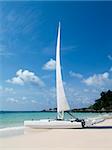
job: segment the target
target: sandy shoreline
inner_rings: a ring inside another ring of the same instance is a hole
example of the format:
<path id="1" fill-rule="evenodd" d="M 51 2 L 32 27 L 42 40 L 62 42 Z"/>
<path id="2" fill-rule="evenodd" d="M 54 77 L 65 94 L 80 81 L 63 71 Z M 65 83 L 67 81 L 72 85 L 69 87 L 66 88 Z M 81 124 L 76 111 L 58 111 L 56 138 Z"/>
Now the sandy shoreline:
<path id="1" fill-rule="evenodd" d="M 95 124 L 95 128 L 85 129 L 40 129 L 33 130 L 24 134 L 25 135 L 21 135 L 10 137 L 4 138 L 0 138 L 0 150 L 39 150 L 37 149 L 44 150 L 52 149 L 61 150 L 65 149 L 84 150 L 112 150 L 112 119 L 109 119 L 105 121 L 96 125 Z"/>

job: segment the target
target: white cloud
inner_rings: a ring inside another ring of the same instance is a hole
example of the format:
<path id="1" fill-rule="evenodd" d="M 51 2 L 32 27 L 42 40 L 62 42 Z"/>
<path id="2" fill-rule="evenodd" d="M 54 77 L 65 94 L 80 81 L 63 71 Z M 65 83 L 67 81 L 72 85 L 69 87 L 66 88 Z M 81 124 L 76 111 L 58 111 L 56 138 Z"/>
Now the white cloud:
<path id="1" fill-rule="evenodd" d="M 34 75 L 36 74 L 27 70 L 23 70 L 21 69 L 16 72 L 16 77 L 14 77 L 11 79 L 7 80 L 8 83 L 16 84 L 20 85 L 24 85 L 26 83 L 36 84 L 40 86 L 43 86 L 44 84 L 44 82 L 36 75 Z"/>
<path id="2" fill-rule="evenodd" d="M 50 70 L 51 71 L 56 69 L 56 61 L 51 58 L 45 65 L 44 63 L 43 69 L 46 70 Z"/>
<path id="3" fill-rule="evenodd" d="M 88 88 L 87 90 L 85 87 L 84 92 L 90 92 Z"/>
<path id="4" fill-rule="evenodd" d="M 101 89 L 100 88 L 98 89 L 92 89 L 91 92 L 94 93 L 100 93 Z"/>
<path id="5" fill-rule="evenodd" d="M 6 45 L 0 44 L 0 56 L 10 56 L 15 55 L 13 53 L 8 51 L 7 49 L 8 49 Z"/>
<path id="6" fill-rule="evenodd" d="M 112 66 L 109 71 L 112 72 Z"/>
<path id="7" fill-rule="evenodd" d="M 9 78 L 7 81 L 9 83 L 21 85 L 24 85 L 24 81 L 19 77 L 14 77 L 10 80 Z"/>
<path id="8" fill-rule="evenodd" d="M 37 104 L 37 101 L 33 100 L 30 101 L 34 104 Z"/>
<path id="9" fill-rule="evenodd" d="M 2 91 L 3 87 L 1 85 L 0 87 L 0 91 Z"/>
<path id="10" fill-rule="evenodd" d="M 110 81 L 109 77 L 109 73 L 107 72 L 102 73 L 104 74 L 94 74 L 94 75 L 87 78 L 88 79 L 83 79 L 83 81 L 85 84 L 91 86 L 89 85 L 97 86 L 101 86 L 108 82 L 109 81 Z"/>
<path id="11" fill-rule="evenodd" d="M 112 60 L 112 55 L 108 54 L 110 55 L 107 56 L 109 60 Z"/>
<path id="12" fill-rule="evenodd" d="M 14 98 L 9 98 L 8 97 L 7 102 L 15 103 L 18 103 L 18 100 Z"/>
<path id="13" fill-rule="evenodd" d="M 66 95 L 71 108 L 72 110 L 72 108 L 76 108 L 88 106 L 91 102 L 91 98 L 90 97 L 91 95 L 89 93 L 90 93 L 88 89 L 85 90 L 82 88 L 79 89 L 72 84 L 67 84 L 65 87 Z M 88 91 L 88 94 L 87 93 Z"/>
<path id="14" fill-rule="evenodd" d="M 70 71 L 69 73 L 71 77 L 75 77 L 80 79 L 84 77 L 83 76 L 82 74 Z"/>
<path id="15" fill-rule="evenodd" d="M 26 100 L 28 98 L 24 96 L 23 95 L 22 100 Z"/>
<path id="16" fill-rule="evenodd" d="M 29 102 L 28 97 L 24 96 L 20 97 L 19 98 L 19 102 L 20 104 L 24 104 Z"/>
<path id="17" fill-rule="evenodd" d="M 14 92 L 14 90 L 15 89 L 11 88 L 6 87 L 5 90 L 7 92 Z"/>
<path id="18" fill-rule="evenodd" d="M 0 86 L 0 93 L 10 93 L 15 94 L 15 92 L 13 88 L 6 87 Z"/>

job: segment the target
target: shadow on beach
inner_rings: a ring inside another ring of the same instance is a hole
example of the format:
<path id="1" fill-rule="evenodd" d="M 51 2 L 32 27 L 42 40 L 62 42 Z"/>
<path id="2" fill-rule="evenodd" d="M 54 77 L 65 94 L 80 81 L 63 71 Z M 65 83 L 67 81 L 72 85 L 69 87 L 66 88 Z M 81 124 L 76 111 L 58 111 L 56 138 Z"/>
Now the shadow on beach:
<path id="1" fill-rule="evenodd" d="M 83 129 L 112 129 L 112 126 L 93 126 L 91 127 L 86 127 Z"/>

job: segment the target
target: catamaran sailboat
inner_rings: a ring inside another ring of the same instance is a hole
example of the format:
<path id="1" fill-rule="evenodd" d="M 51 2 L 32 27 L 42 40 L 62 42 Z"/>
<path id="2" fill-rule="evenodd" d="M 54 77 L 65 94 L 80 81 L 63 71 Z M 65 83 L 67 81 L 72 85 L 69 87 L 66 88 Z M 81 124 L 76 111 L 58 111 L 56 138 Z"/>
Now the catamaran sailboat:
<path id="1" fill-rule="evenodd" d="M 60 56 L 60 31 L 61 29 L 60 24 L 59 22 L 58 33 L 57 39 L 56 56 L 56 89 L 57 105 L 57 115 L 56 119 L 46 119 L 36 120 L 32 120 L 24 121 L 24 125 L 28 127 L 35 128 L 45 128 L 43 129 L 48 128 L 80 128 L 84 127 L 84 122 L 85 124 L 84 120 L 74 119 L 67 119 L 69 120 L 64 119 L 64 111 L 70 110 L 70 108 L 68 102 L 66 98 L 64 89 L 62 79 L 61 71 Z"/>

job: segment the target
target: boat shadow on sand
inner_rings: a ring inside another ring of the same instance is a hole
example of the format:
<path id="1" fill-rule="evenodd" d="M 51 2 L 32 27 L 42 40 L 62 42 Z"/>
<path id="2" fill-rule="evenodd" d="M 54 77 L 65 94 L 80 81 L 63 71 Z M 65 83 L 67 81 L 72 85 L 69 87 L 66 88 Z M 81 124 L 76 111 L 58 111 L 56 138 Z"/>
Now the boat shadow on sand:
<path id="1" fill-rule="evenodd" d="M 112 126 L 94 126 L 90 127 L 86 127 L 82 129 L 112 129 Z"/>

